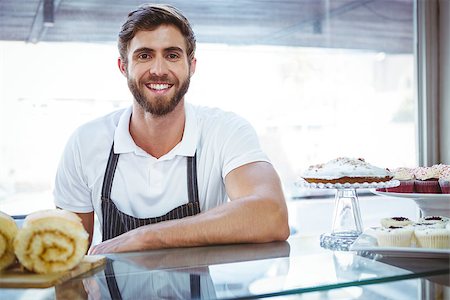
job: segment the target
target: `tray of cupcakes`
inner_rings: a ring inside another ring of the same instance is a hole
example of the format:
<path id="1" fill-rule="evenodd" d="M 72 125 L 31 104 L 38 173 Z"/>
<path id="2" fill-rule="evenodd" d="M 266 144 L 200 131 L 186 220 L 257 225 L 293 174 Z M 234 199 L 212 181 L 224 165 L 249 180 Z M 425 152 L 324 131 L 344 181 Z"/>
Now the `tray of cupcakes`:
<path id="1" fill-rule="evenodd" d="M 377 195 L 401 198 L 406 198 L 414 200 L 418 206 L 422 211 L 422 215 L 426 216 L 435 215 L 442 215 L 450 218 L 450 165 L 438 164 L 430 167 L 423 167 L 411 168 L 401 167 L 391 171 L 396 179 L 400 182 L 400 185 L 395 187 L 379 188 L 373 191 Z"/>
<path id="2" fill-rule="evenodd" d="M 381 219 L 381 227 L 367 228 L 350 247 L 350 251 L 357 251 L 374 252 L 386 256 L 414 257 L 447 258 L 450 256 L 450 218 L 442 216 L 427 216 L 415 221 L 413 221 L 405 217 L 394 217 Z"/>

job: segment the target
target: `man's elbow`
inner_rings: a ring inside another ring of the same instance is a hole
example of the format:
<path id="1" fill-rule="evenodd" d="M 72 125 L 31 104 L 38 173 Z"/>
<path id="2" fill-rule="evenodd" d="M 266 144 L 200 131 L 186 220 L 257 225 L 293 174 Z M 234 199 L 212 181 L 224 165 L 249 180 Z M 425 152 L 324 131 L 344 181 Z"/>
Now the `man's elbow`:
<path id="1" fill-rule="evenodd" d="M 290 234 L 290 230 L 288 220 L 288 212 L 284 198 L 282 201 L 278 201 L 273 204 L 275 204 L 270 213 L 271 215 L 271 226 L 271 237 L 272 241 L 283 241 L 287 240 Z"/>
<path id="2" fill-rule="evenodd" d="M 288 222 L 288 214 L 286 209 L 286 212 L 279 217 L 279 226 L 275 233 L 275 237 L 274 237 L 276 241 L 285 241 L 289 238 L 290 234 L 290 230 Z"/>

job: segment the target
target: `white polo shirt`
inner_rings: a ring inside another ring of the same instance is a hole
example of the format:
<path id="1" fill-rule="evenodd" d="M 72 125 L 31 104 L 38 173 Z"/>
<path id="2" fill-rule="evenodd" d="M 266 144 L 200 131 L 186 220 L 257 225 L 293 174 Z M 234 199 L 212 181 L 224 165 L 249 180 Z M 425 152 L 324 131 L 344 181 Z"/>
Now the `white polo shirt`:
<path id="1" fill-rule="evenodd" d="M 120 154 L 111 191 L 111 198 L 120 211 L 138 218 L 147 218 L 161 216 L 173 209 L 188 202 L 186 166 L 186 156 L 193 156 L 197 151 L 197 175 L 201 212 L 227 202 L 224 178 L 232 170 L 250 162 L 263 161 L 269 162 L 268 158 L 261 150 L 257 136 L 253 128 L 247 121 L 233 113 L 214 108 L 195 106 L 186 103 L 186 117 L 184 134 L 181 142 L 168 153 L 158 159 L 150 155 L 136 145 L 129 132 L 129 124 L 132 108 L 122 109 L 90 122 L 78 128 L 70 138 L 63 153 L 56 175 L 54 194 L 55 206 L 74 212 L 85 213 L 95 211 L 101 223 L 101 191 L 107 162 L 112 144 L 114 140 L 114 152 Z"/>

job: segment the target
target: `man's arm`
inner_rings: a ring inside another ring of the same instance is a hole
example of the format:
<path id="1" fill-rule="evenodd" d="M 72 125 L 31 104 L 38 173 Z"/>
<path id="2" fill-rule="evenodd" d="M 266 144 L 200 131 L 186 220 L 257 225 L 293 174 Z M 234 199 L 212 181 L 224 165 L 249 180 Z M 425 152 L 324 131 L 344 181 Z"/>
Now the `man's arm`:
<path id="1" fill-rule="evenodd" d="M 91 213 L 75 213 L 81 218 L 82 222 L 82 223 L 85 229 L 89 235 L 89 244 L 88 249 L 90 245 L 91 245 L 93 236 L 94 220 L 94 212 L 89 212 Z"/>
<path id="2" fill-rule="evenodd" d="M 76 213 L 81 220 L 84 227 L 86 231 L 89 235 L 88 244 L 88 248 L 89 248 L 92 242 L 94 225 L 94 212 L 91 212 L 87 213 Z M 58 207 L 56 208 L 60 209 L 62 208 Z"/>
<path id="3" fill-rule="evenodd" d="M 74 212 L 81 220 L 82 223 L 84 228 L 88 234 L 89 235 L 88 240 L 88 250 L 91 245 L 93 237 L 94 225 L 94 212 L 84 213 L 76 213 Z M 57 206 L 58 209 L 62 209 L 61 208 Z"/>
<path id="4" fill-rule="evenodd" d="M 195 216 L 143 226 L 95 246 L 91 250 L 91 254 L 117 252 L 136 251 L 150 249 L 197 246 L 215 244 L 246 243 L 256 243 L 287 240 L 289 233 L 287 209 L 279 178 L 271 164 L 264 162 L 254 162 L 240 167 L 230 172 L 225 179 L 225 183 L 228 195 L 231 201 Z"/>

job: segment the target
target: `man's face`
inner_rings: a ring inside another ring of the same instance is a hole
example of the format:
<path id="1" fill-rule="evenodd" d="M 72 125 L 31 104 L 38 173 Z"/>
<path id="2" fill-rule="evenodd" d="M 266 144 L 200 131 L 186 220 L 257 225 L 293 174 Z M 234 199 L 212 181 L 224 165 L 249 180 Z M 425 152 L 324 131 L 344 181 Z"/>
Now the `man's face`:
<path id="1" fill-rule="evenodd" d="M 163 116 L 171 112 L 183 98 L 189 87 L 190 77 L 195 71 L 195 60 L 194 58 L 189 66 L 189 59 L 186 52 L 186 43 L 184 38 L 180 31 L 173 25 L 162 25 L 151 31 L 139 31 L 130 42 L 128 49 L 128 62 L 125 64 L 119 60 L 119 66 L 122 72 L 127 78 L 129 88 L 137 103 L 141 106 L 143 110 L 157 116 Z"/>

